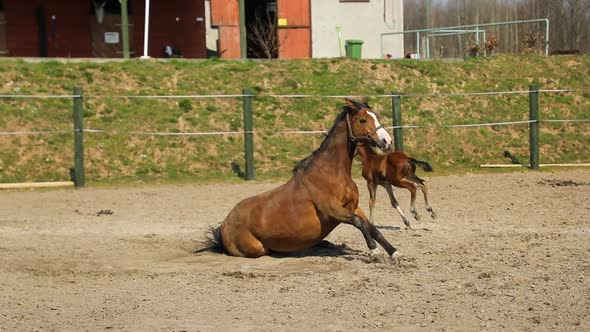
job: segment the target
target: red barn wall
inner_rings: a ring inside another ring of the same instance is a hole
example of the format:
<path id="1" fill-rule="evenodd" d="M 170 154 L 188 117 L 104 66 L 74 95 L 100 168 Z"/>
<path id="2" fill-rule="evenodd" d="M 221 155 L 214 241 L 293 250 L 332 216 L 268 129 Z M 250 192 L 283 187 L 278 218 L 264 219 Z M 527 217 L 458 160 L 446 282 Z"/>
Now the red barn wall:
<path id="1" fill-rule="evenodd" d="M 162 57 L 164 48 L 167 45 L 179 48 L 183 58 L 206 58 L 206 40 L 205 11 L 204 0 L 197 1 L 193 0 L 176 1 L 152 0 L 150 3 L 150 13 L 148 49 L 148 55 L 151 57 Z M 144 44 L 145 6 L 145 2 L 135 0 L 133 4 L 135 28 L 134 31 L 134 42 L 135 56 L 143 56 Z M 202 18 L 202 20 L 197 20 L 197 18 Z"/>
<path id="2" fill-rule="evenodd" d="M 36 15 L 36 8 L 40 5 L 40 1 L 4 0 L 4 8 L 6 23 L 6 41 L 8 52 L 8 56 L 40 56 L 38 33 L 38 27 Z"/>
<path id="3" fill-rule="evenodd" d="M 45 5 L 48 39 L 48 57 L 92 57 L 90 25 L 88 17 L 91 9 L 91 5 L 89 1 L 51 0 L 45 0 Z"/>
<path id="4" fill-rule="evenodd" d="M 7 46 L 10 56 L 41 56 L 39 29 L 36 11 L 41 5 L 45 7 L 45 28 L 47 32 L 48 57 L 92 57 L 90 38 L 90 31 L 88 23 L 88 17 L 90 10 L 90 1 L 52 0 L 35 0 L 31 1 L 13 0 L 4 0 L 4 4 L 6 19 Z"/>
<path id="5" fill-rule="evenodd" d="M 37 10 L 42 5 L 45 9 L 45 28 L 47 32 L 47 57 L 93 57 L 90 21 L 93 17 L 91 0 L 3 0 L 6 20 L 6 42 L 9 56 L 34 57 L 41 56 Z M 205 5 L 204 0 L 179 0 L 175 1 L 159 0 L 150 0 L 149 57 L 163 57 L 163 47 L 167 45 L 179 48 L 183 57 L 188 58 L 206 58 L 206 48 Z M 143 56 L 143 43 L 145 0 L 128 0 L 133 9 L 133 19 L 134 25 L 132 33 L 134 37 L 132 48 L 135 56 Z"/>
<path id="6" fill-rule="evenodd" d="M 284 26 L 279 26 L 278 36 L 280 43 L 279 58 L 311 58 L 311 53 L 310 0 L 278 0 L 278 19 L 286 19 L 288 25 Z"/>
<path id="7" fill-rule="evenodd" d="M 287 25 L 279 27 L 278 34 L 280 43 L 279 58 L 307 58 L 311 57 L 311 27 L 310 0 L 278 0 L 278 18 L 287 20 Z M 239 31 L 239 10 L 238 1 L 215 0 L 211 0 L 211 19 L 212 25 L 219 27 L 219 45 L 218 49 L 222 58 L 241 58 Z"/>
<path id="8" fill-rule="evenodd" d="M 233 59 L 237 59 L 241 58 L 240 36 L 239 33 L 239 26 L 219 26 L 219 37 L 218 50 L 221 58 Z"/>
<path id="9" fill-rule="evenodd" d="M 221 58 L 236 59 L 241 58 L 240 36 L 239 21 L 239 3 L 237 0 L 233 1 L 221 0 L 211 0 L 211 25 L 218 27 L 219 34 L 218 49 Z"/>
<path id="10" fill-rule="evenodd" d="M 239 3 L 237 0 L 233 1 L 221 0 L 210 0 L 211 10 L 211 26 L 239 26 Z"/>

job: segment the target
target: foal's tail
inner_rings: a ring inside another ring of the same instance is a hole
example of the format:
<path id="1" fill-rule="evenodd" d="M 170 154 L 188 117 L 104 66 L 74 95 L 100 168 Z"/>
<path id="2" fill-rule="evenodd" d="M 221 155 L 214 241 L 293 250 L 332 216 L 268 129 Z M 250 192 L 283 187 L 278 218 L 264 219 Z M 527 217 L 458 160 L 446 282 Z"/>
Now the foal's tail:
<path id="1" fill-rule="evenodd" d="M 211 225 L 207 231 L 205 240 L 202 242 L 203 248 L 197 249 L 193 253 L 199 253 L 207 251 L 219 253 L 225 253 L 225 249 L 223 245 L 221 233 L 221 225 L 216 228 Z"/>
<path id="2" fill-rule="evenodd" d="M 423 171 L 428 172 L 432 172 L 433 170 L 429 163 L 412 158 L 410 158 L 410 163 L 413 165 L 418 165 Z"/>

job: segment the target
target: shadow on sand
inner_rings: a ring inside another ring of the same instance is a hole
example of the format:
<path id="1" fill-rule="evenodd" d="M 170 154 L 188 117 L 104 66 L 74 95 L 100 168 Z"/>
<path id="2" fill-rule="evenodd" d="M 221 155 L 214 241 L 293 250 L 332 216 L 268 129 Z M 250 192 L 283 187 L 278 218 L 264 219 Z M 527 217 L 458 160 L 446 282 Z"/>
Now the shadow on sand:
<path id="1" fill-rule="evenodd" d="M 384 230 L 401 230 L 401 227 L 397 226 L 381 225 L 375 225 L 376 228 Z"/>
<path id="2" fill-rule="evenodd" d="M 347 260 L 352 260 L 357 259 L 359 255 L 363 255 L 365 253 L 359 250 L 353 249 L 344 244 L 337 245 L 323 239 L 320 243 L 312 247 L 297 253 L 285 253 L 271 252 L 268 256 L 275 258 L 311 257 L 341 257 Z M 214 253 L 227 254 L 217 246 L 211 246 L 209 241 L 198 245 L 198 247 L 193 250 L 193 254 L 210 253 Z"/>
<path id="3" fill-rule="evenodd" d="M 269 255 L 276 258 L 297 257 L 341 257 L 347 260 L 351 260 L 358 259 L 353 256 L 363 255 L 363 252 L 349 247 L 345 243 L 338 245 L 330 242 L 326 240 L 322 240 L 320 243 L 310 248 L 297 253 L 286 254 L 282 253 L 272 253 Z"/>

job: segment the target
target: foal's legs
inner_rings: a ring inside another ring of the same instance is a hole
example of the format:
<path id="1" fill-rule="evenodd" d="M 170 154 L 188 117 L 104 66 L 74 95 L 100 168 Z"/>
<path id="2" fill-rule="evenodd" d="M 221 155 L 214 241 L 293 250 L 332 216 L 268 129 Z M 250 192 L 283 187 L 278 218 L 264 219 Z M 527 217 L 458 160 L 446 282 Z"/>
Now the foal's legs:
<path id="1" fill-rule="evenodd" d="M 407 228 L 411 228 L 409 220 L 407 218 L 401 209 L 398 202 L 395 197 L 393 193 L 393 189 L 391 184 L 386 184 L 388 185 L 383 185 L 389 195 L 390 201 L 392 205 L 398 212 Z"/>
<path id="2" fill-rule="evenodd" d="M 416 192 L 417 188 L 420 188 L 418 184 L 417 183 L 412 181 L 405 178 L 401 178 L 403 179 L 400 179 L 398 187 L 401 187 L 405 188 L 409 190 L 411 194 L 410 211 L 414 217 L 417 221 L 420 221 L 420 216 L 417 212 L 415 206 Z"/>
<path id="3" fill-rule="evenodd" d="M 428 198 L 428 187 L 426 181 L 420 178 L 414 174 L 410 179 L 416 182 L 419 186 L 424 196 L 426 210 L 427 210 L 432 218 L 432 219 L 436 219 L 437 216 L 430 204 Z"/>
<path id="4" fill-rule="evenodd" d="M 370 213 L 369 222 L 374 223 L 373 213 L 374 205 L 375 207 L 376 196 L 377 184 L 374 182 L 367 181 L 367 185 L 369 193 L 369 207 Z"/>

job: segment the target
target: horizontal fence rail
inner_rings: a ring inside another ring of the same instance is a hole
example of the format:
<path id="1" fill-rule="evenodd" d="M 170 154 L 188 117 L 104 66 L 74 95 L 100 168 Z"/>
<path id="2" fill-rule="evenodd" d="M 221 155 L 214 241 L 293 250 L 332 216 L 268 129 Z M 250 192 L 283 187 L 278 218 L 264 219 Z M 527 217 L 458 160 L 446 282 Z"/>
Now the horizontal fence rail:
<path id="1" fill-rule="evenodd" d="M 49 131 L 6 131 L 0 132 L 0 136 L 17 135 L 36 135 L 55 134 L 69 134 L 74 132 L 72 131 L 51 131 L 47 130 Z"/>
<path id="2" fill-rule="evenodd" d="M 202 95 L 197 94 L 179 95 L 116 95 L 84 94 L 81 89 L 75 88 L 73 94 L 49 95 L 0 94 L 0 98 L 37 99 L 72 99 L 74 107 L 73 115 L 75 122 L 73 130 L 38 130 L 0 131 L 0 136 L 35 135 L 55 135 L 74 134 L 74 166 L 71 171 L 74 182 L 77 188 L 84 186 L 84 133 L 91 134 L 177 137 L 202 136 L 244 135 L 245 143 L 246 179 L 255 179 L 253 138 L 254 134 L 279 135 L 311 135 L 326 134 L 328 130 L 282 130 L 254 129 L 252 119 L 252 99 L 257 98 L 356 98 L 360 95 L 327 95 L 305 94 L 255 94 L 247 88 L 240 94 L 224 94 Z M 540 89 L 532 85 L 529 90 L 519 90 L 480 92 L 448 93 L 398 93 L 371 95 L 362 96 L 369 98 L 391 98 L 394 125 L 385 128 L 393 130 L 397 150 L 403 150 L 403 138 L 402 131 L 406 129 L 457 128 L 526 125 L 530 126 L 529 130 L 530 168 L 537 170 L 540 164 L 538 156 L 538 124 L 543 123 L 555 124 L 572 123 L 589 123 L 590 119 L 538 119 L 538 96 L 542 93 L 590 93 L 590 90 L 568 89 Z M 83 124 L 83 98 L 156 99 L 175 99 L 242 98 L 245 130 L 225 131 L 163 132 L 109 130 L 84 128 Z M 497 122 L 429 125 L 402 124 L 401 102 L 403 98 L 453 97 L 460 96 L 473 97 L 511 95 L 520 95 L 529 94 L 529 120 Z"/>
<path id="3" fill-rule="evenodd" d="M 32 99 L 64 99 L 77 98 L 82 96 L 80 95 L 36 95 L 14 94 L 0 94 L 0 98 L 11 98 Z"/>
<path id="4" fill-rule="evenodd" d="M 204 99 L 227 98 L 240 98 L 244 97 L 267 98 L 326 98 L 330 99 L 335 98 L 354 98 L 360 96 L 355 94 L 345 95 L 329 95 L 307 94 L 254 94 L 216 94 L 202 95 L 198 94 L 184 95 L 119 95 L 97 94 L 84 94 L 83 98 L 109 98 L 132 99 Z M 375 98 L 389 98 L 397 96 L 402 97 L 443 97 L 466 96 L 491 96 L 498 95 L 529 94 L 529 90 L 510 90 L 506 91 L 478 92 L 446 93 L 411 93 L 364 95 L 362 97 Z M 0 98 L 40 99 L 66 99 L 83 97 L 80 95 L 42 95 L 8 94 L 0 94 Z M 590 93 L 590 90 L 568 89 L 539 89 L 538 93 Z"/>
<path id="5" fill-rule="evenodd" d="M 162 132 L 116 131 L 96 129 L 83 129 L 82 131 L 86 133 L 97 133 L 110 135 L 145 136 L 204 136 L 243 135 L 244 133 L 263 134 L 281 134 L 288 135 L 325 134 L 329 130 L 288 130 L 284 131 L 268 130 L 236 131 L 200 132 Z M 552 120 L 528 120 L 504 122 L 473 123 L 467 124 L 427 125 L 413 125 L 391 126 L 383 126 L 387 129 L 418 129 L 441 128 L 483 127 L 511 125 L 527 124 L 535 122 L 544 123 L 581 123 L 590 122 L 590 119 L 556 119 Z M 33 135 L 56 134 L 69 134 L 75 131 L 63 131 L 4 131 L 0 132 L 0 136 L 17 135 Z"/>

